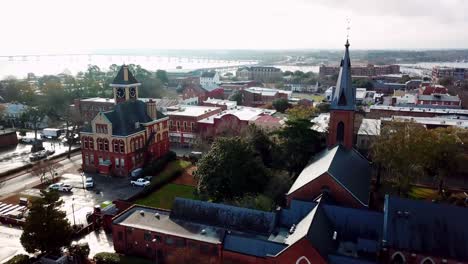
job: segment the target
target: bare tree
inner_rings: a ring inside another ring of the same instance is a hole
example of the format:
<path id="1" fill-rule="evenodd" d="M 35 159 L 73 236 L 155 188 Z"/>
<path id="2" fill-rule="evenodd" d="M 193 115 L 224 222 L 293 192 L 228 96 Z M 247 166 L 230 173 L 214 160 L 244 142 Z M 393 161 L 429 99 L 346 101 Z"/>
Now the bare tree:
<path id="1" fill-rule="evenodd" d="M 72 146 L 76 143 L 79 137 L 79 132 L 81 129 L 83 124 L 83 120 L 78 112 L 72 109 L 68 109 L 65 114 L 64 118 L 66 123 L 66 133 L 65 137 L 67 141 L 69 147 L 68 149 L 67 158 L 71 158 L 71 150 Z"/>
<path id="2" fill-rule="evenodd" d="M 43 160 L 38 162 L 32 167 L 31 172 L 32 175 L 40 178 L 41 183 L 53 181 L 57 175 L 57 171 L 60 166 L 56 163 L 50 160 Z"/>

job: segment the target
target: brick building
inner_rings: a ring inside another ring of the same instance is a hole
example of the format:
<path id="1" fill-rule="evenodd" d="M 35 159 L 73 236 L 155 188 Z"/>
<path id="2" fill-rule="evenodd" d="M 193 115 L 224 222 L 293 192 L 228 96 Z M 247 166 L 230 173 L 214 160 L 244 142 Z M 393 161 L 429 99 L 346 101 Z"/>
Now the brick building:
<path id="1" fill-rule="evenodd" d="M 140 84 L 124 64 L 110 86 L 112 87 L 116 104 L 113 110 L 100 112 L 96 115 L 80 134 L 83 170 L 87 172 L 121 176 L 127 176 L 132 170 L 142 167 L 149 161 L 156 159 L 169 151 L 168 118 L 156 109 L 156 104 L 151 100 L 146 104 L 138 99 L 138 88 Z"/>
<path id="2" fill-rule="evenodd" d="M 437 82 L 441 79 L 446 78 L 450 79 L 454 81 L 468 81 L 468 68 L 458 68 L 448 67 L 434 66 L 432 70 L 432 81 Z"/>
<path id="3" fill-rule="evenodd" d="M 211 106 L 201 106 L 182 105 L 171 108 L 169 108 L 167 113 L 166 113 L 169 118 L 169 135 L 171 144 L 178 146 L 190 146 L 195 140 L 198 135 L 199 130 L 199 126 L 198 121 L 206 118 L 221 112 L 223 110 L 219 107 Z"/>
<path id="4" fill-rule="evenodd" d="M 428 117 L 443 116 L 455 116 L 468 117 L 468 110 L 464 109 L 444 108 L 433 108 L 428 106 L 418 107 L 417 106 L 411 107 L 386 106 L 384 105 L 372 105 L 366 115 L 367 119 L 368 118 L 378 119 L 383 117 L 402 116 Z"/>
<path id="5" fill-rule="evenodd" d="M 114 109 L 115 103 L 114 99 L 96 97 L 96 98 L 75 99 L 74 102 L 73 109 L 78 113 L 85 124 L 89 124 L 94 117 L 100 112 L 105 112 Z"/>
<path id="6" fill-rule="evenodd" d="M 205 138 L 212 139 L 219 135 L 227 134 L 232 135 L 236 135 L 240 134 L 243 130 L 247 128 L 251 122 L 255 120 L 259 117 L 265 115 L 272 115 L 277 111 L 273 110 L 265 109 L 241 106 L 237 106 L 237 107 L 223 111 L 214 115 L 211 115 L 206 118 L 199 120 L 198 123 L 199 130 L 198 132 L 200 137 Z"/>
<path id="7" fill-rule="evenodd" d="M 268 88 L 258 87 L 245 88 L 242 92 L 243 96 L 243 105 L 250 106 L 261 106 L 272 102 L 277 99 L 284 99 L 289 100 L 293 92 L 289 91 L 281 90 Z"/>
<path id="8" fill-rule="evenodd" d="M 420 106 L 438 107 L 451 108 L 461 108 L 461 100 L 459 96 L 457 95 L 453 96 L 448 94 L 432 94 L 430 95 L 418 95 L 416 98 L 416 104 Z"/>
<path id="9" fill-rule="evenodd" d="M 1 129 L 0 132 L 0 148 L 15 146 L 18 144 L 18 140 L 17 135 L 15 130 L 5 129 Z"/>

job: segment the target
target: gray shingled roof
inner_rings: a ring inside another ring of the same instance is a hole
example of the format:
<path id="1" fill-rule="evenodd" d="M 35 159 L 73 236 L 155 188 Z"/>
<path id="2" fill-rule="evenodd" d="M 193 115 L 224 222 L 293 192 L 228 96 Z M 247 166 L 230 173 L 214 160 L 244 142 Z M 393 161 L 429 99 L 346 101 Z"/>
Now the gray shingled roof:
<path id="1" fill-rule="evenodd" d="M 288 195 L 296 191 L 311 182 L 317 179 L 327 172 L 331 177 L 341 185 L 366 207 L 368 204 L 370 187 L 371 173 L 371 167 L 369 161 L 353 149 L 349 150 L 341 145 L 337 145 L 331 149 L 326 149 L 320 154 L 303 170 L 290 189 Z"/>
<path id="2" fill-rule="evenodd" d="M 201 77 L 206 78 L 213 78 L 216 74 L 216 72 L 214 71 L 207 71 L 202 73 Z"/>
<path id="3" fill-rule="evenodd" d="M 406 199 L 387 195 L 385 201 L 383 238 L 387 243 L 389 247 L 399 250 L 403 250 L 409 252 L 420 252 L 425 255 L 438 256 L 444 258 L 451 258 L 461 261 L 468 261 L 468 209 L 460 207 L 444 204 L 439 204 L 421 201 Z"/>
<path id="4" fill-rule="evenodd" d="M 260 257 L 265 257 L 268 255 L 276 255 L 288 245 L 279 243 L 253 237 L 244 236 L 235 234 L 226 234 L 223 245 L 223 249 L 226 250 L 240 253 Z"/>
<path id="5" fill-rule="evenodd" d="M 119 84 L 124 85 L 135 84 L 139 83 L 128 68 L 128 66 L 124 65 L 122 65 L 119 71 L 113 81 L 112 84 Z M 127 70 L 128 72 L 128 80 L 125 80 L 124 77 L 124 71 Z"/>
<path id="6" fill-rule="evenodd" d="M 137 127 L 135 125 L 137 122 L 142 123 L 146 123 L 152 121 L 152 120 L 148 115 L 146 111 L 146 104 L 141 101 L 138 100 L 134 101 L 129 101 L 117 104 L 113 110 L 103 113 L 112 124 L 113 132 L 112 130 L 112 135 L 124 136 L 129 135 L 145 129 L 141 126 Z M 165 117 L 161 112 L 157 112 L 157 119 Z"/>
<path id="7" fill-rule="evenodd" d="M 230 230 L 263 234 L 267 234 L 271 233 L 275 225 L 276 216 L 274 213 L 255 210 L 220 204 L 180 198 L 176 198 L 171 212 L 171 218 L 224 228 Z"/>

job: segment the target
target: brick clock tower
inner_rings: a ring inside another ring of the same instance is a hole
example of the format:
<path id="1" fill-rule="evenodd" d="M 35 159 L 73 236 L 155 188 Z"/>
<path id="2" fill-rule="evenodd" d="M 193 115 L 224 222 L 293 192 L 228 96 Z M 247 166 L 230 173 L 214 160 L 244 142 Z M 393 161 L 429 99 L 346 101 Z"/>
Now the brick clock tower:
<path id="1" fill-rule="evenodd" d="M 129 70 L 127 65 L 123 65 L 120 69 L 112 83 L 109 85 L 112 87 L 114 94 L 114 99 L 116 104 L 128 101 L 134 101 L 138 99 L 138 87 L 141 85 Z"/>
<path id="2" fill-rule="evenodd" d="M 331 102 L 330 110 L 329 131 L 327 143 L 328 147 L 332 147 L 337 144 L 341 144 L 348 149 L 353 148 L 354 128 L 355 100 L 356 92 L 352 85 L 351 74 L 351 63 L 349 55 L 349 42 L 347 39 L 345 46 L 346 47 L 344 56 L 341 61 L 340 70 L 335 90 L 334 90 Z"/>

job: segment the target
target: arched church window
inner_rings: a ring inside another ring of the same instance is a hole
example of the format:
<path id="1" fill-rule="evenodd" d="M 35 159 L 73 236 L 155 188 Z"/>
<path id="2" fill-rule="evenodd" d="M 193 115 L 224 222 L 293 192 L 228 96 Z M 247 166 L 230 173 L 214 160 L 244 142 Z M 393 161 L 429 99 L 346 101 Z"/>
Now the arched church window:
<path id="1" fill-rule="evenodd" d="M 344 123 L 340 121 L 337 126 L 337 130 L 336 139 L 337 143 L 340 143 L 344 141 Z"/>

